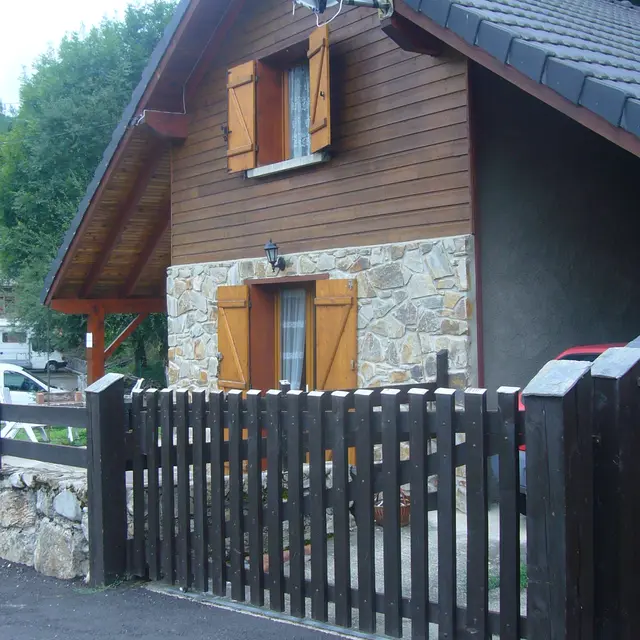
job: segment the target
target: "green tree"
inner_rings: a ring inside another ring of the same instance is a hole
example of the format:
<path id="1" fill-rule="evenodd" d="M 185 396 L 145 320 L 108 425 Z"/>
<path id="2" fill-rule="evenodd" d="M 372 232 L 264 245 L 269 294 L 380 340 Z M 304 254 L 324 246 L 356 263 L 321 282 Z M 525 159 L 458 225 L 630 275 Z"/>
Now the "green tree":
<path id="1" fill-rule="evenodd" d="M 44 278 L 115 128 L 150 56 L 174 10 L 175 0 L 151 0 L 147 5 L 127 7 L 122 19 L 104 19 L 101 24 L 85 33 L 68 33 L 57 49 L 50 49 L 37 60 L 32 75 L 23 79 L 20 91 L 20 106 L 11 121 L 11 128 L 0 136 L 0 273 L 14 283 L 16 294 L 15 318 L 33 329 L 39 339 L 55 348 L 69 349 L 82 346 L 85 319 L 61 315 L 44 308 L 38 301 Z M 148 320 L 141 328 L 143 344 L 151 349 L 164 343 L 166 332 L 165 319 Z M 108 333 L 115 333 L 127 319 L 115 317 L 109 320 Z M 147 351 L 138 345 L 138 369 L 147 357 Z"/>

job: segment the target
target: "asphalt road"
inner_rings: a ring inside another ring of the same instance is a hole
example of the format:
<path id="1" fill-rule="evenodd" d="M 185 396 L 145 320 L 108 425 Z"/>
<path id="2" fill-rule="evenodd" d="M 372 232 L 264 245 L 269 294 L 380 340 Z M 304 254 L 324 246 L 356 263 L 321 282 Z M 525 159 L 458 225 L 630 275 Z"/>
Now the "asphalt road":
<path id="1" fill-rule="evenodd" d="M 244 614 L 152 592 L 138 584 L 126 584 L 120 587 L 97 591 L 85 587 L 82 582 L 66 582 L 40 576 L 32 569 L 0 560 L 0 640 L 112 640 L 116 638 L 128 638 L 138 640 L 167 640 L 178 638 L 194 640 L 329 640 L 337 636 L 260 617 Z"/>

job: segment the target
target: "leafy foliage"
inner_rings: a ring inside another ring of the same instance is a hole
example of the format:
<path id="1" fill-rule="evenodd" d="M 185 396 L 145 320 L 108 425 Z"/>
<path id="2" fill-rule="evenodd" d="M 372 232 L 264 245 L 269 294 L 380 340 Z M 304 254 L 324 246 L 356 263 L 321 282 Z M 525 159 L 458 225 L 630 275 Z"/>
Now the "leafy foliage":
<path id="1" fill-rule="evenodd" d="M 81 348 L 86 319 L 61 315 L 44 308 L 39 301 L 44 278 L 125 107 L 175 7 L 175 0 L 152 0 L 144 6 L 128 6 L 122 20 L 106 19 L 85 34 L 69 33 L 56 50 L 49 50 L 39 58 L 30 77 L 24 79 L 20 91 L 20 107 L 11 121 L 11 127 L 2 133 L 4 119 L 0 119 L 0 273 L 14 283 L 16 295 L 15 318 L 33 329 L 37 338 L 59 349 Z M 146 359 L 146 346 L 162 346 L 166 334 L 165 319 L 147 320 L 132 339 L 140 366 Z M 108 333 L 115 334 L 127 320 L 118 317 L 109 319 Z"/>

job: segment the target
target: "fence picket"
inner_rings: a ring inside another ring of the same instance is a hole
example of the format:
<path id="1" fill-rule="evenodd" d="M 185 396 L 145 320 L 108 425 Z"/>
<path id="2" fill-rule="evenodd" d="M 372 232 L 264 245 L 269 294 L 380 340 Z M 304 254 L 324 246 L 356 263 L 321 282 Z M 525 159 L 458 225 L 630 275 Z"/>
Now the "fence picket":
<path id="1" fill-rule="evenodd" d="M 351 586 L 350 531 L 350 519 L 348 494 L 349 476 L 348 448 L 346 438 L 346 430 L 351 394 L 341 391 L 337 391 L 332 394 L 333 434 L 334 439 L 332 444 L 333 456 L 332 460 L 333 474 L 332 496 L 333 500 L 334 532 L 335 609 L 336 623 L 341 626 L 350 627 L 352 619 Z"/>
<path id="2" fill-rule="evenodd" d="M 146 427 L 148 482 L 148 526 L 147 549 L 147 562 L 150 580 L 157 581 L 160 577 L 159 554 L 160 524 L 159 504 L 160 500 L 159 493 L 158 471 L 159 466 L 158 429 L 159 422 L 158 401 L 158 391 L 149 389 L 146 393 L 147 410 L 146 415 Z"/>
<path id="3" fill-rule="evenodd" d="M 466 445 L 470 450 L 466 463 L 467 483 L 467 606 L 466 626 L 469 633 L 479 640 L 485 640 L 488 636 L 488 595 L 489 565 L 488 542 L 489 531 L 488 522 L 487 469 L 486 470 L 487 454 L 485 443 L 487 439 L 486 390 L 468 389 L 465 393 Z"/>
<path id="4" fill-rule="evenodd" d="M 520 636 L 520 520 L 518 505 L 519 481 L 519 452 L 517 440 L 518 398 L 519 388 L 501 387 L 498 391 L 498 408 L 501 419 L 501 444 L 499 452 L 499 489 L 500 513 L 500 640 L 518 640 Z"/>
<path id="5" fill-rule="evenodd" d="M 429 575 L 428 538 L 429 534 L 428 521 L 428 432 L 426 420 L 426 405 L 427 391 L 422 389 L 409 390 L 410 459 L 411 463 L 411 491 L 410 495 L 411 513 L 411 601 L 412 637 L 416 639 L 429 637 Z"/>
<path id="6" fill-rule="evenodd" d="M 177 581 L 179 586 L 186 591 L 191 588 L 191 540 L 190 495 L 190 482 L 189 463 L 187 455 L 189 428 L 189 398 L 187 390 L 181 389 L 176 392 L 176 415 L 175 419 L 177 451 L 177 472 L 178 488 L 177 493 L 178 505 L 178 528 L 177 539 L 178 561 Z"/>
<path id="7" fill-rule="evenodd" d="M 311 598 L 312 618 L 326 623 L 328 616 L 327 538 L 326 533 L 326 479 L 324 413 L 327 396 L 322 392 L 309 392 L 307 398 L 308 410 L 310 417 L 309 444 L 310 472 L 311 524 Z"/>
<path id="8" fill-rule="evenodd" d="M 193 440 L 193 482 L 194 504 L 194 522 L 193 543 L 195 564 L 194 569 L 194 587 L 201 592 L 208 592 L 209 584 L 208 558 L 207 489 L 206 438 L 206 399 L 204 390 L 197 390 L 192 392 Z"/>
<path id="9" fill-rule="evenodd" d="M 302 619 L 305 615 L 305 550 L 303 470 L 304 453 L 302 427 L 302 412 L 306 397 L 303 392 L 295 390 L 288 392 L 286 397 L 288 421 L 287 430 L 288 437 L 287 449 L 288 489 L 287 505 L 289 530 L 290 570 L 289 585 L 291 614 Z"/>
<path id="10" fill-rule="evenodd" d="M 369 390 L 357 390 L 354 395 L 355 410 L 358 429 L 356 437 L 356 452 L 357 474 L 356 497 L 358 570 L 358 595 L 359 629 L 364 632 L 373 634 L 376 630 L 374 528 L 373 491 L 373 437 L 372 428 L 373 392 Z"/>
<path id="11" fill-rule="evenodd" d="M 133 574 L 140 577 L 145 577 L 146 573 L 145 544 L 145 511 L 144 488 L 144 471 L 145 463 L 143 453 L 143 440 L 144 436 L 143 421 L 143 393 L 140 389 L 132 393 L 132 403 L 130 417 L 130 426 L 133 432 L 133 468 L 132 472 L 133 486 L 133 523 L 134 527 L 133 538 L 133 556 L 130 563 Z"/>
<path id="12" fill-rule="evenodd" d="M 437 444 L 438 470 L 438 574 L 439 640 L 451 640 L 455 639 L 457 578 L 456 571 L 456 527 L 455 504 L 455 464 L 454 460 L 455 438 L 455 391 L 451 389 L 437 389 L 436 394 Z"/>
<path id="13" fill-rule="evenodd" d="M 161 548 L 162 560 L 162 572 L 164 580 L 175 585 L 176 575 L 175 552 L 175 514 L 174 491 L 174 470 L 172 456 L 174 429 L 174 395 L 172 390 L 165 389 L 160 392 L 161 416 L 161 439 L 162 443 L 161 452 L 162 474 L 162 544 Z"/>
<path id="14" fill-rule="evenodd" d="M 207 422 L 210 431 L 211 485 L 211 526 L 210 530 L 212 590 L 215 595 L 226 596 L 227 572 L 225 553 L 226 549 L 225 526 L 225 493 L 224 460 L 223 452 L 224 442 L 223 416 L 224 396 L 223 391 L 212 391 L 209 395 L 209 407 Z"/>
<path id="15" fill-rule="evenodd" d="M 383 498 L 384 587 L 385 597 L 385 634 L 394 637 L 402 637 L 401 601 L 402 600 L 401 581 L 400 513 L 400 454 L 398 425 L 400 408 L 397 390 L 386 389 L 381 393 L 382 405 Z"/>
<path id="16" fill-rule="evenodd" d="M 252 604 L 258 606 L 264 606 L 264 575 L 263 552 L 263 516 L 262 493 L 262 454 L 261 450 L 262 430 L 260 404 L 261 392 L 251 389 L 247 394 L 246 402 L 247 410 L 248 456 L 248 487 L 249 531 L 249 571 L 250 599 Z"/>
<path id="17" fill-rule="evenodd" d="M 282 612 L 284 608 L 284 570 L 282 561 L 283 547 L 282 522 L 282 464 L 281 441 L 282 436 L 281 419 L 281 406 L 282 392 L 278 390 L 269 390 L 267 394 L 267 454 L 268 484 L 268 513 L 267 518 L 268 534 L 269 577 L 270 599 L 269 605 L 272 611 Z"/>
<path id="18" fill-rule="evenodd" d="M 229 461 L 229 490 L 230 512 L 230 560 L 231 582 L 231 595 L 234 600 L 244 602 L 245 598 L 244 543 L 243 481 L 242 456 L 241 452 L 242 436 L 242 392 L 238 390 L 231 390 L 228 395 Z"/>

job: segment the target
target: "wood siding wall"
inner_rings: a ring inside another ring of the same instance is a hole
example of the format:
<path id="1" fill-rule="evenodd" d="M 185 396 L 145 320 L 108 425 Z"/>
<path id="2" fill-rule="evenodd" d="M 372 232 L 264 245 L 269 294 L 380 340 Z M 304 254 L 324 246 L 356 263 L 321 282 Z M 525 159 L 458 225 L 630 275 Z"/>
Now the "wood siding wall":
<path id="1" fill-rule="evenodd" d="M 248 0 L 238 20 L 188 111 L 193 114 L 189 137 L 185 145 L 174 150 L 172 168 L 172 265 L 261 256 L 265 242 L 272 237 L 285 253 L 345 246 L 358 246 L 466 233 L 471 232 L 468 142 L 466 61 L 452 53 L 437 58 L 404 52 L 381 32 L 376 11 L 348 8 L 331 25 L 333 125 L 333 158 L 328 164 L 265 179 L 248 179 L 227 173 L 226 145 L 220 127 L 227 122 L 226 69 L 244 61 L 264 57 L 307 39 L 315 24 L 315 17 L 301 9 L 292 17 L 290 0 Z"/>

